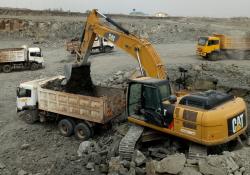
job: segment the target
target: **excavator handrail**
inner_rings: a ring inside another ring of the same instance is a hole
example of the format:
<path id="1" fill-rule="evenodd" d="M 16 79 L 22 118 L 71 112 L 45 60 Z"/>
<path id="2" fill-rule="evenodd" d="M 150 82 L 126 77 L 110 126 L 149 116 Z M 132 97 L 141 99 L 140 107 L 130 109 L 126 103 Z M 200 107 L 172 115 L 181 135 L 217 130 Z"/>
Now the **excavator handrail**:
<path id="1" fill-rule="evenodd" d="M 167 79 L 167 72 L 163 63 L 159 55 L 153 47 L 151 43 L 145 39 L 140 38 L 130 33 L 129 31 L 118 24 L 110 18 L 102 14 L 95 9 L 90 12 L 87 19 L 84 30 L 83 36 L 84 36 L 78 52 L 77 57 L 78 64 L 83 65 L 81 64 L 86 64 L 90 55 L 91 50 L 94 40 L 97 35 L 104 38 L 108 40 L 121 49 L 128 53 L 134 58 L 138 61 L 143 76 L 145 70 L 146 76 L 152 77 L 160 79 Z M 120 30 L 116 30 L 104 24 L 101 24 L 99 20 L 98 14 L 105 18 L 106 20 L 114 26 Z"/>

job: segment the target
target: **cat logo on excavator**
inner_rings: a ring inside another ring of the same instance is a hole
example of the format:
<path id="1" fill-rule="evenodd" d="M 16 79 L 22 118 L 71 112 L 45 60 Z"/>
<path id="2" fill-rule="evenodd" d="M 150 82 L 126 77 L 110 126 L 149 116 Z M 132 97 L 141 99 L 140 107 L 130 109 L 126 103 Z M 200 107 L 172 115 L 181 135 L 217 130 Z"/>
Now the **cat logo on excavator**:
<path id="1" fill-rule="evenodd" d="M 229 129 L 229 135 L 235 134 L 236 133 L 245 127 L 246 123 L 245 125 L 246 122 L 245 119 L 246 121 L 245 117 L 245 113 L 242 113 L 233 118 L 229 119 L 229 123 L 228 121 L 229 127 L 228 125 Z"/>

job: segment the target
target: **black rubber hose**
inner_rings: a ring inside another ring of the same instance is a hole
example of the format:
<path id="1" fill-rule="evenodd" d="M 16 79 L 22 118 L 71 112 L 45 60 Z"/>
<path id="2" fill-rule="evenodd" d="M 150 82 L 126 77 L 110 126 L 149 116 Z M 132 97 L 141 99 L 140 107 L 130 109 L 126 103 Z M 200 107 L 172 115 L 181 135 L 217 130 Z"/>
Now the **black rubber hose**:
<path id="1" fill-rule="evenodd" d="M 129 31 L 121 26 L 111 19 L 111 18 L 108 17 L 104 19 L 108 20 L 107 21 L 116 27 L 120 30 L 124 32 L 124 33 L 128 35 L 131 33 Z"/>

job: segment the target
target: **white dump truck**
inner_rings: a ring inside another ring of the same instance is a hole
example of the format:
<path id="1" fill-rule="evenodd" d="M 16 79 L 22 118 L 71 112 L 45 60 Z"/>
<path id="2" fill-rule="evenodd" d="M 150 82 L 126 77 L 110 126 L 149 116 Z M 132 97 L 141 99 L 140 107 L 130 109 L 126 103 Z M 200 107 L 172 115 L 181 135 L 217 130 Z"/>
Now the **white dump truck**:
<path id="1" fill-rule="evenodd" d="M 95 96 L 89 96 L 76 94 L 53 90 L 46 88 L 46 84 L 57 79 L 64 79 L 64 76 L 58 76 L 47 79 L 42 79 L 21 83 L 17 89 L 17 111 L 19 116 L 27 123 L 31 124 L 38 121 L 43 122 L 50 120 L 57 120 L 60 133 L 65 136 L 70 136 L 75 133 L 76 139 L 85 140 L 93 136 L 94 132 L 94 128 L 98 125 L 104 125 L 110 122 L 115 117 L 122 113 L 125 109 L 126 93 L 124 89 L 110 88 L 95 86 Z"/>
<path id="2" fill-rule="evenodd" d="M 94 42 L 92 48 L 91 52 L 92 54 L 96 52 L 96 51 L 102 53 L 107 53 L 111 52 L 114 48 L 114 44 L 113 43 L 109 41 L 104 38 L 98 37 L 96 37 Z M 72 54 L 75 54 L 76 52 L 79 48 L 81 44 L 80 40 L 78 39 L 80 38 L 75 38 L 71 40 L 66 42 L 65 47 L 66 45 L 66 50 Z"/>
<path id="3" fill-rule="evenodd" d="M 44 65 L 44 60 L 42 54 L 41 49 L 37 47 L 33 47 L 35 48 L 16 48 L 0 49 L 0 71 L 7 73 L 11 72 L 13 70 L 21 69 L 25 69 L 36 70 L 43 67 Z"/>

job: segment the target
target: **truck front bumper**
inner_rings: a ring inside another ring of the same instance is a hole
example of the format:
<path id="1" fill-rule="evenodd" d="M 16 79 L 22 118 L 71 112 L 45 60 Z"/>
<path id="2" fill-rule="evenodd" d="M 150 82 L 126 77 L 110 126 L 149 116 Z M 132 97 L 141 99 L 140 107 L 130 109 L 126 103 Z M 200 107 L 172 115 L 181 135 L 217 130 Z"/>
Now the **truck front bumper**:
<path id="1" fill-rule="evenodd" d="M 196 51 L 196 54 L 199 56 L 206 57 L 208 55 L 206 53 L 198 51 Z"/>

